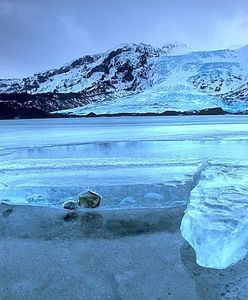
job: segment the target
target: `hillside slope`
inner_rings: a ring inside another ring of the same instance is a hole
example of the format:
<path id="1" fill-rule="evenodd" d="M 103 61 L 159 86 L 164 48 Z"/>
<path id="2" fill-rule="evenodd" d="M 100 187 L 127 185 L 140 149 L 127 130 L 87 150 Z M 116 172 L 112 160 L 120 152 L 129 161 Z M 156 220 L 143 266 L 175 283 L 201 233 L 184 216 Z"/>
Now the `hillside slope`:
<path id="1" fill-rule="evenodd" d="M 241 99 L 237 91 L 243 84 L 245 88 L 248 81 L 248 46 L 237 50 L 226 50 L 202 52 L 195 52 L 178 56 L 169 56 L 161 55 L 160 57 L 151 59 L 150 62 L 154 71 L 151 78 L 152 86 L 137 94 L 124 97 L 114 101 L 109 99 L 103 102 L 92 102 L 83 107 L 63 112 L 77 115 L 93 112 L 99 114 L 107 113 L 134 112 L 156 112 L 158 113 L 169 110 L 192 111 L 215 107 L 221 107 L 225 110 L 231 112 L 241 112 L 247 109 L 248 105 L 248 100 L 245 93 Z"/>
<path id="2" fill-rule="evenodd" d="M 247 94 L 248 78 L 248 46 L 235 50 L 225 50 L 196 52 L 180 55 L 171 55 L 182 48 L 186 51 L 185 45 L 175 43 L 159 48 L 143 44 L 124 44 L 116 47 L 104 53 L 85 56 L 59 68 L 39 73 L 23 79 L 0 79 L 0 102 L 8 102 L 8 105 L 18 105 L 23 108 L 36 108 L 48 112 L 57 111 L 72 115 L 85 115 L 92 112 L 97 114 L 134 113 L 159 113 L 170 110 L 185 111 L 192 111 L 218 107 L 230 112 L 241 112 L 247 110 L 248 104 Z"/>

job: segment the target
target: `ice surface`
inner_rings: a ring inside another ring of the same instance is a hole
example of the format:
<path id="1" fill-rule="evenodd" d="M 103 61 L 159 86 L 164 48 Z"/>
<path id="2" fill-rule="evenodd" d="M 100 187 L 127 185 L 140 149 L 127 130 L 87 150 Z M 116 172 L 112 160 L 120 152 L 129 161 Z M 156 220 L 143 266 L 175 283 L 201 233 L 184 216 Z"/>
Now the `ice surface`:
<path id="1" fill-rule="evenodd" d="M 168 118 L 154 117 L 78 119 L 23 120 L 1 121 L 0 126 L 1 139 L 0 144 L 0 199 L 6 201 L 47 205 L 60 205 L 69 198 L 76 198 L 82 190 L 91 189 L 99 193 L 103 196 L 102 208 L 139 207 L 163 207 L 186 204 L 191 190 L 196 183 L 200 168 L 205 161 L 210 159 L 227 160 L 235 153 L 246 160 L 246 137 L 248 133 L 247 117 L 219 117 L 172 117 Z"/>
<path id="2" fill-rule="evenodd" d="M 66 200 L 70 198 L 77 198 L 79 193 L 87 189 L 93 190 L 101 194 L 103 198 L 101 208 L 142 207 L 164 207 L 185 204 L 188 200 L 190 191 L 196 183 L 198 173 L 204 160 L 204 156 L 196 159 L 188 157 L 193 153 L 193 147 L 201 147 L 198 141 L 189 141 L 183 144 L 179 141 L 171 142 L 171 138 L 167 139 L 168 133 L 171 137 L 174 130 L 180 131 L 181 117 L 166 123 L 162 118 L 116 118 L 112 119 L 40 120 L 27 121 L 23 120 L 7 121 L 1 122 L 0 170 L 1 174 L 0 199 L 13 202 L 60 206 Z M 189 122 L 188 126 L 181 130 L 182 139 L 186 130 L 193 130 L 190 120 L 184 118 L 182 122 Z M 177 151 L 180 143 L 181 150 Z"/>
<path id="3" fill-rule="evenodd" d="M 78 197 L 78 194 L 86 189 L 94 190 L 103 196 L 101 209 L 144 208 L 155 208 L 188 205 L 181 227 L 182 236 L 195 248 L 198 263 L 204 267 L 225 268 L 246 256 L 248 241 L 248 163 L 247 159 L 248 141 L 248 116 L 200 116 L 196 117 L 139 117 L 115 118 L 23 120 L 0 121 L 0 200 L 18 203 L 26 203 L 60 207 L 65 200 Z"/>
<path id="4" fill-rule="evenodd" d="M 247 116 L 178 116 L 176 117 L 123 117 L 117 118 L 57 119 L 25 120 L 4 120 L 0 121 L 0 131 L 1 137 L 0 144 L 1 156 L 7 151 L 18 151 L 22 148 L 32 151 L 41 147 L 69 146 L 80 145 L 88 143 L 95 143 L 97 148 L 101 147 L 102 143 L 121 142 L 156 141 L 202 141 L 232 139 L 246 139 L 248 133 L 247 122 Z M 156 147 L 152 147 L 154 152 Z M 56 156 L 58 150 L 56 148 Z M 141 150 L 138 154 L 142 154 Z"/>
<path id="5" fill-rule="evenodd" d="M 137 117 L 113 118 L 22 120 L 0 121 L 0 200 L 18 203 L 29 203 L 34 205 L 59 206 L 66 200 L 71 198 L 75 199 L 79 193 L 86 189 L 94 190 L 103 196 L 102 209 L 143 208 L 155 208 L 188 205 L 181 227 L 182 236 L 195 248 L 198 263 L 205 267 L 224 268 L 244 257 L 247 251 L 248 239 L 248 162 L 247 158 L 248 142 L 248 116 L 206 116 L 184 117 Z"/>
<path id="6" fill-rule="evenodd" d="M 247 255 L 248 237 L 248 165 L 247 161 L 238 160 L 236 164 L 232 162 L 223 164 L 210 164 L 201 175 L 201 179 L 199 183 L 191 193 L 190 202 L 181 224 L 181 231 L 183 236 L 191 245 L 195 249 L 198 263 L 202 266 L 223 269 L 243 258 Z"/>
<path id="7" fill-rule="evenodd" d="M 80 159 L 58 160 L 53 158 L 53 164 L 48 160 L 22 160 L 22 162 L 17 162 L 2 164 L 4 175 L 5 186 L 0 189 L 0 198 L 13 202 L 18 202 L 35 203 L 45 205 L 60 205 L 66 200 L 71 198 L 75 199 L 83 191 L 89 189 L 97 192 L 103 197 L 102 208 L 134 207 L 163 207 L 184 204 L 188 201 L 189 194 L 196 181 L 194 174 L 198 172 L 199 167 L 194 162 L 185 166 L 167 163 L 161 165 L 139 160 L 136 164 L 128 165 L 124 157 L 120 160 L 115 160 L 112 165 L 104 161 L 92 159 L 89 164 L 84 160 Z M 132 197 L 132 203 L 126 199 Z"/>

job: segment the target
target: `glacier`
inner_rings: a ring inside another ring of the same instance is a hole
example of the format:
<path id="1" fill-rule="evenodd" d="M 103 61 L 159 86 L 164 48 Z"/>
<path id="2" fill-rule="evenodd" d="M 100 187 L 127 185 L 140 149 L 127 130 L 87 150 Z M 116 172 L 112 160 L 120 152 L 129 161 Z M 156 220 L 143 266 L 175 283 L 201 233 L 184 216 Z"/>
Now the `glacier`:
<path id="1" fill-rule="evenodd" d="M 237 112 L 245 112 L 248 108 L 247 95 L 242 97 L 236 92 L 238 96 L 230 98 L 234 91 L 239 91 L 248 81 L 248 47 L 244 47 L 236 50 L 229 50 L 207 51 L 187 53 L 183 55 L 161 55 L 158 57 L 153 57 L 149 59 L 149 65 L 152 71 L 149 77 L 150 83 L 147 88 L 137 93 L 114 98 L 108 97 L 103 101 L 96 101 L 88 103 L 84 106 L 60 111 L 62 113 L 74 115 L 86 115 L 92 112 L 96 114 L 137 113 L 160 113 L 171 110 L 180 111 L 194 111 L 217 107 L 221 107 L 224 111 L 232 113 Z"/>
<path id="2" fill-rule="evenodd" d="M 181 225 L 182 236 L 195 249 L 198 265 L 220 269 L 225 268 L 243 258 L 247 251 L 247 228 L 248 162 L 247 158 L 248 140 L 248 116 L 203 116 L 94 118 L 47 119 L 35 120 L 0 120 L 0 202 L 59 207 L 68 199 L 75 199 L 82 190 L 90 189 L 102 194 L 102 203 L 100 209 L 105 210 L 136 209 L 134 208 L 153 209 L 175 207 L 185 207 L 185 213 Z"/>

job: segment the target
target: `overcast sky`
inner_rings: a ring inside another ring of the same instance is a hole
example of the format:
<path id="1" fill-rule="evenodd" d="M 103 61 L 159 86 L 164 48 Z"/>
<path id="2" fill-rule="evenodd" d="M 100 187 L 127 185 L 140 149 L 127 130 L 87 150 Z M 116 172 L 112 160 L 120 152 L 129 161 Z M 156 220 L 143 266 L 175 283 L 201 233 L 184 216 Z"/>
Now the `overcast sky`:
<path id="1" fill-rule="evenodd" d="M 0 0 L 0 78 L 22 77 L 40 71 L 56 67 L 86 54 L 101 52 L 124 42 L 147 43 L 157 46 L 161 46 L 172 41 L 179 41 L 185 43 L 194 50 L 201 50 L 239 47 L 248 44 L 248 0 Z"/>

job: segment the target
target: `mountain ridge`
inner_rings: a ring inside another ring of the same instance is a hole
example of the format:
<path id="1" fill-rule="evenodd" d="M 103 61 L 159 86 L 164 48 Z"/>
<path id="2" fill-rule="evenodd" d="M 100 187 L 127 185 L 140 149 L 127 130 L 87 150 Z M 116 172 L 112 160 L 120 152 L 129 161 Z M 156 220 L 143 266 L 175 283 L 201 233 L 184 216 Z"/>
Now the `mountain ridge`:
<path id="1" fill-rule="evenodd" d="M 136 83 L 136 88 L 142 89 L 146 83 L 141 81 L 142 76 L 149 81 L 148 74 L 150 70 L 147 65 L 147 61 L 152 57 L 157 57 L 161 55 L 168 55 L 173 49 L 179 47 L 175 44 L 170 44 L 161 48 L 148 45 L 142 43 L 138 44 L 131 43 L 129 44 L 125 43 L 117 46 L 105 52 L 91 55 L 86 55 L 62 66 L 58 68 L 36 73 L 34 75 L 26 77 L 22 79 L 0 79 L 0 93 L 26 92 L 31 94 L 51 92 L 65 93 L 70 92 L 100 91 L 105 92 L 111 89 L 111 84 L 117 89 L 116 85 L 124 82 L 121 88 L 125 90 L 132 90 L 131 82 L 135 79 L 140 81 Z M 92 86 L 101 80 L 102 86 L 95 88 Z M 135 77 L 136 74 L 140 76 Z"/>
<path id="2" fill-rule="evenodd" d="M 47 112 L 58 111 L 64 113 L 86 115 L 92 112 L 98 114 L 133 113 L 160 113 L 167 110 L 180 111 L 192 111 L 215 107 L 219 107 L 229 112 L 245 111 L 247 107 L 248 65 L 248 46 L 235 50 L 200 51 L 177 55 L 173 55 L 173 51 L 177 51 L 181 46 L 184 52 L 187 49 L 185 45 L 178 43 L 170 44 L 160 48 L 144 44 L 129 44 L 125 43 L 117 46 L 103 53 L 87 55 L 66 64 L 59 68 L 36 73 L 32 76 L 21 79 L 0 79 L 0 102 L 6 102 L 23 107 L 40 109 Z M 29 95 L 33 95 L 30 99 Z"/>

